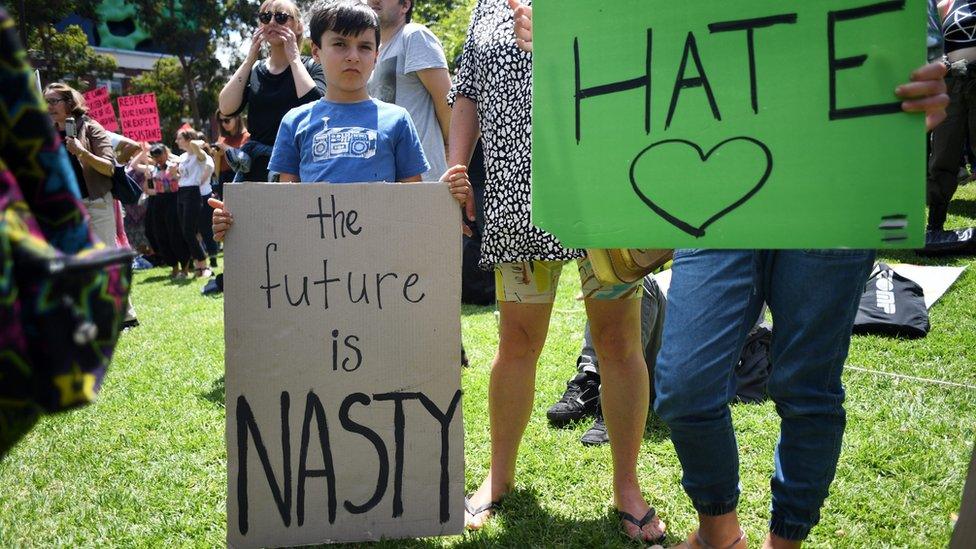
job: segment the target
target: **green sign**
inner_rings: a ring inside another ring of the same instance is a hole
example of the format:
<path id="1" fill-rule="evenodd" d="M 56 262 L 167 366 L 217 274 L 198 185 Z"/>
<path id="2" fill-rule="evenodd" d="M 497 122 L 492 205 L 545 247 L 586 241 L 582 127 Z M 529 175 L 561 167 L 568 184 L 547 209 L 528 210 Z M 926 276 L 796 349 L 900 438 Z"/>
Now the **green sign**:
<path id="1" fill-rule="evenodd" d="M 783 2 L 760 0 L 674 2 L 661 0 L 538 0 L 534 2 L 533 174 L 532 221 L 573 247 L 836 248 L 902 248 L 923 246 L 925 174 L 924 117 L 902 113 L 894 89 L 925 61 L 926 14 L 923 1 L 816 0 Z"/>

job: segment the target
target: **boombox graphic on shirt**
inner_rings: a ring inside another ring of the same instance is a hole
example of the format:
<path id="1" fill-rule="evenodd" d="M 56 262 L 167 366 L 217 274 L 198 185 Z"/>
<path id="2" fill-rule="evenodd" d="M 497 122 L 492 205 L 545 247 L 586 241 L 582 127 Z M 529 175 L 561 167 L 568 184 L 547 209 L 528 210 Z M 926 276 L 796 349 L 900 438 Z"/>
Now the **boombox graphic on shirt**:
<path id="1" fill-rule="evenodd" d="M 325 128 L 313 137 L 313 160 L 317 162 L 340 158 L 371 158 L 376 154 L 377 131 L 372 129 L 356 127 L 328 128 L 328 118 L 324 118 Z"/>

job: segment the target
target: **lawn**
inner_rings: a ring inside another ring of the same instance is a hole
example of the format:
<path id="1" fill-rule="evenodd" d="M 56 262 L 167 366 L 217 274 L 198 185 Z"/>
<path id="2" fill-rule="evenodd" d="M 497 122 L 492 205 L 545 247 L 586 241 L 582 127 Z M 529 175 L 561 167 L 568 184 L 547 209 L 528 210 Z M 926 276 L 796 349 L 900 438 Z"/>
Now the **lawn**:
<path id="1" fill-rule="evenodd" d="M 171 282 L 163 269 L 138 272 L 133 297 L 143 325 L 124 334 L 97 404 L 68 414 L 44 418 L 0 464 L 0 546 L 220 546 L 225 542 L 226 453 L 224 439 L 222 298 L 200 296 L 201 281 Z M 817 547 L 937 547 L 949 541 L 976 432 L 976 276 L 973 258 L 927 260 L 907 251 L 883 255 L 886 260 L 971 267 L 931 312 L 932 333 L 926 338 L 914 341 L 855 336 L 848 363 L 866 370 L 846 370 L 848 429 L 835 483 L 809 545 Z M 548 343 L 540 361 L 534 413 L 521 449 L 518 489 L 506 502 L 505 512 L 477 534 L 413 542 L 417 546 L 629 546 L 611 515 L 609 447 L 586 448 L 577 443 L 588 423 L 557 431 L 546 424 L 545 409 L 561 395 L 578 353 L 584 320 L 574 269 L 566 269 L 555 308 Z M 497 341 L 495 308 L 463 307 L 463 336 L 472 366 L 463 371 L 467 490 L 473 490 L 486 472 L 488 453 L 486 394 L 490 363 Z M 750 540 L 762 540 L 768 515 L 768 485 L 779 422 L 772 404 L 735 406 L 732 413 L 739 436 L 743 494 L 739 511 Z M 693 528 L 695 514 L 679 485 L 680 469 L 665 427 L 652 416 L 642 446 L 639 475 L 647 497 L 669 524 L 673 542 Z M 951 209 L 952 226 L 976 226 L 976 183 L 961 188 Z M 894 377 L 890 374 L 945 381 L 952 385 Z"/>

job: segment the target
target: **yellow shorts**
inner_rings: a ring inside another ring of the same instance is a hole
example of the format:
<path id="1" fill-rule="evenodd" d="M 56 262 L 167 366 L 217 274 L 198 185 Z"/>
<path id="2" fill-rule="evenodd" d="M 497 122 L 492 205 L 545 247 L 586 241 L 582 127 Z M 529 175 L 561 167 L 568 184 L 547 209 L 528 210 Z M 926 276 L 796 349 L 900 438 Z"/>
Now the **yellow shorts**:
<path id="1" fill-rule="evenodd" d="M 521 262 L 501 263 L 495 265 L 496 300 L 502 302 L 533 303 L 550 304 L 554 302 L 559 279 L 563 265 L 568 261 L 554 261 L 533 260 Z M 630 284 L 604 285 L 594 275 L 590 260 L 584 257 L 576 260 L 579 271 L 583 295 L 586 299 L 616 300 L 627 299 L 640 299 L 642 292 L 641 280 Z"/>

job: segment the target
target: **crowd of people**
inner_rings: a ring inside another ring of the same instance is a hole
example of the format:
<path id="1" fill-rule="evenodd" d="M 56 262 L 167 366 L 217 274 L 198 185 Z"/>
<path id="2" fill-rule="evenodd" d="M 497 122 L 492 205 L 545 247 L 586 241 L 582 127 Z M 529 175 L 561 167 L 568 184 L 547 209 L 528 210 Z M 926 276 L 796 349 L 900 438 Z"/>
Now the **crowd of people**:
<path id="1" fill-rule="evenodd" d="M 453 79 L 441 43 L 425 26 L 410 22 L 415 0 L 324 0 L 304 18 L 293 0 L 265 0 L 245 58 L 219 95 L 219 138 L 211 145 L 194 128 L 182 127 L 174 137 L 179 156 L 163 143 L 123 144 L 124 155 L 113 149 L 108 132 L 86 116 L 82 96 L 68 86 L 53 83 L 44 90 L 49 110 L 71 156 L 96 233 L 105 242 L 115 242 L 120 218 L 109 191 L 116 162 L 142 183 L 146 196 L 145 237 L 174 278 L 210 277 L 219 243 L 234 226 L 233 215 L 221 200 L 221 185 L 234 181 L 329 182 L 393 181 L 406 183 L 440 179 L 461 206 L 464 220 L 473 221 L 476 206 L 467 168 L 477 145 L 483 148 L 484 168 L 480 263 L 494 272 L 500 340 L 492 365 L 488 401 L 491 447 L 489 472 L 465 502 L 467 528 L 479 529 L 499 511 L 515 485 L 519 446 L 532 410 L 537 362 L 544 346 L 561 269 L 571 259 L 579 270 L 588 324 L 576 373 L 548 416 L 556 424 L 595 414 L 596 424 L 584 441 L 611 445 L 614 502 L 624 534 L 638 541 L 662 542 L 668 528 L 644 497 L 636 475 L 641 439 L 650 409 L 666 423 L 683 470 L 681 482 L 699 515 L 699 528 L 684 541 L 684 547 L 744 547 L 746 542 L 735 512 L 739 494 L 737 445 L 729 411 L 731 371 L 765 307 L 775 316 L 767 391 L 782 419 L 772 482 L 772 512 L 764 547 L 797 547 L 816 523 L 835 472 L 845 425 L 841 376 L 859 298 L 876 254 L 871 250 L 676 250 L 667 299 L 652 278 L 611 286 L 600 282 L 583 250 L 569 249 L 530 220 L 532 57 L 532 0 L 478 0 Z M 949 115 L 955 125 L 938 127 L 947 104 L 944 63 L 921 66 L 897 91 L 905 111 L 924 113 L 936 148 L 953 154 L 933 153 L 929 229 L 941 229 L 952 183 L 939 173 L 951 171 L 955 183 L 968 114 Z M 330 146 L 325 154 L 312 145 L 338 131 L 372 131 L 368 152 Z M 976 45 L 952 46 L 946 30 L 946 52 L 953 67 L 968 66 Z M 952 94 L 965 95 L 969 79 L 954 69 L 948 80 Z M 300 55 L 306 36 L 311 40 L 311 57 Z"/>

